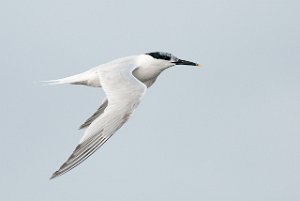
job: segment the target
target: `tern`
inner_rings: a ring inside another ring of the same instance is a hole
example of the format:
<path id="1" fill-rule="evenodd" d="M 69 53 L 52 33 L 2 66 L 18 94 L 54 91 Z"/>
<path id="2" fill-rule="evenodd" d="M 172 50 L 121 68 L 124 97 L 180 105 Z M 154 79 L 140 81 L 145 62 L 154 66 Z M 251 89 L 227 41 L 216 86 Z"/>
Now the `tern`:
<path id="1" fill-rule="evenodd" d="M 106 95 L 106 97 L 97 111 L 80 126 L 80 129 L 87 128 L 79 143 L 69 158 L 61 166 L 58 170 L 53 173 L 50 179 L 63 175 L 84 161 L 103 145 L 131 116 L 133 112 L 140 102 L 147 89 L 154 83 L 161 72 L 175 65 L 201 66 L 203 65 L 189 61 L 180 59 L 169 53 L 163 52 L 152 52 L 143 54 L 121 58 L 95 67 L 82 73 L 61 79 L 46 81 L 49 85 L 64 84 L 84 85 L 94 87 L 102 87 Z"/>

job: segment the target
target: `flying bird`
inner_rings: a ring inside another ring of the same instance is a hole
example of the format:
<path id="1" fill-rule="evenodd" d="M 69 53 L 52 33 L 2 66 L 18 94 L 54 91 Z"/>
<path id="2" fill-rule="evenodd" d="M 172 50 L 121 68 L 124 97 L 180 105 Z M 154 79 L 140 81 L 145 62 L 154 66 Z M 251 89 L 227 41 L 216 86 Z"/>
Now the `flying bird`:
<path id="1" fill-rule="evenodd" d="M 180 59 L 169 53 L 163 52 L 152 52 L 144 54 L 126 57 L 114 60 L 105 64 L 100 65 L 82 73 L 61 79 L 46 81 L 49 85 L 64 84 L 84 85 L 94 87 L 102 87 L 106 95 L 106 97 L 97 111 L 86 120 L 79 128 L 87 128 L 79 143 L 69 158 L 61 166 L 58 170 L 53 173 L 50 179 L 63 175 L 81 163 L 94 153 L 98 149 L 129 119 L 133 112 L 140 102 L 147 89 L 153 84 L 162 71 L 176 65 L 202 66 L 200 64 Z"/>

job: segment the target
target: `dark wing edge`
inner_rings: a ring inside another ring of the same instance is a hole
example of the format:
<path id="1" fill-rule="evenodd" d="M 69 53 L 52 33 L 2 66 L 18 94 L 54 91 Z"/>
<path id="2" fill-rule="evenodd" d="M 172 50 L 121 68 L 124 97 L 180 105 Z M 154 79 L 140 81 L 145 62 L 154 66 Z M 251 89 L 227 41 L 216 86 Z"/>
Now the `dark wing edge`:
<path id="1" fill-rule="evenodd" d="M 112 135 L 106 136 L 108 135 L 102 135 L 103 130 L 101 130 L 101 132 L 97 134 L 92 136 L 77 146 L 71 155 L 67 160 L 59 169 L 60 170 L 55 171 L 50 178 L 50 180 L 66 173 L 80 164 L 90 156 L 104 144 Z"/>
<path id="2" fill-rule="evenodd" d="M 87 127 L 98 117 L 103 113 L 108 104 L 108 100 L 106 99 L 100 106 L 95 113 L 86 120 L 79 128 L 79 130 Z"/>

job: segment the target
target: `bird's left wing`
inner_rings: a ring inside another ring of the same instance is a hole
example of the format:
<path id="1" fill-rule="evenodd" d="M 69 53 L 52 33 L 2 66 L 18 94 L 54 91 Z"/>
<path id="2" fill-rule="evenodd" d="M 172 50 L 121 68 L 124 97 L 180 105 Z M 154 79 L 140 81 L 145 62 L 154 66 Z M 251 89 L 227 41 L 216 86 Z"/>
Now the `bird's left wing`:
<path id="1" fill-rule="evenodd" d="M 55 172 L 53 174 L 50 179 L 57 177 L 69 171 L 81 163 L 91 155 L 105 143 L 129 118 L 132 113 L 139 103 L 147 87 L 133 76 L 132 71 L 136 68 L 132 67 L 123 67 L 121 70 L 117 68 L 115 70 L 99 71 L 98 73 L 103 89 L 107 96 L 108 104 L 103 113 L 103 114 L 96 118 L 87 129 L 85 133 L 81 139 L 79 144 L 64 164 Z"/>
<path id="2" fill-rule="evenodd" d="M 105 99 L 97 110 L 97 111 L 93 113 L 93 115 L 88 118 L 79 128 L 80 129 L 86 128 L 87 127 L 98 117 L 103 113 L 108 104 L 108 100 L 106 99 Z"/>
<path id="3" fill-rule="evenodd" d="M 97 111 L 92 114 L 93 115 L 89 117 L 79 128 L 80 129 L 86 128 L 87 127 L 98 117 L 103 113 L 108 104 L 108 100 L 105 98 L 102 102 L 100 106 L 97 110 Z M 157 76 L 153 78 L 145 81 L 143 82 L 147 87 L 148 88 L 152 86 L 152 85 L 156 80 L 158 76 Z M 133 73 L 134 75 L 134 72 Z"/>

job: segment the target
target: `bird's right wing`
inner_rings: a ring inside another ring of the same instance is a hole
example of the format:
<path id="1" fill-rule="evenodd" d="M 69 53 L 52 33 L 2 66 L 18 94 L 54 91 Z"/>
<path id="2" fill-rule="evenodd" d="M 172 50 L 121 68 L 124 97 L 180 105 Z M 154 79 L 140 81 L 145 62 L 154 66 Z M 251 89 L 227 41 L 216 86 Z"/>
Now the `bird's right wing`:
<path id="1" fill-rule="evenodd" d="M 130 116 L 139 103 L 146 90 L 147 87 L 132 75 L 132 69 L 125 68 L 121 70 L 112 70 L 98 73 L 104 90 L 107 96 L 108 104 L 103 113 L 92 122 L 81 139 L 79 144 L 67 160 L 51 177 L 51 179 L 61 175 L 69 171 L 84 161 L 98 149 L 130 118 Z"/>

